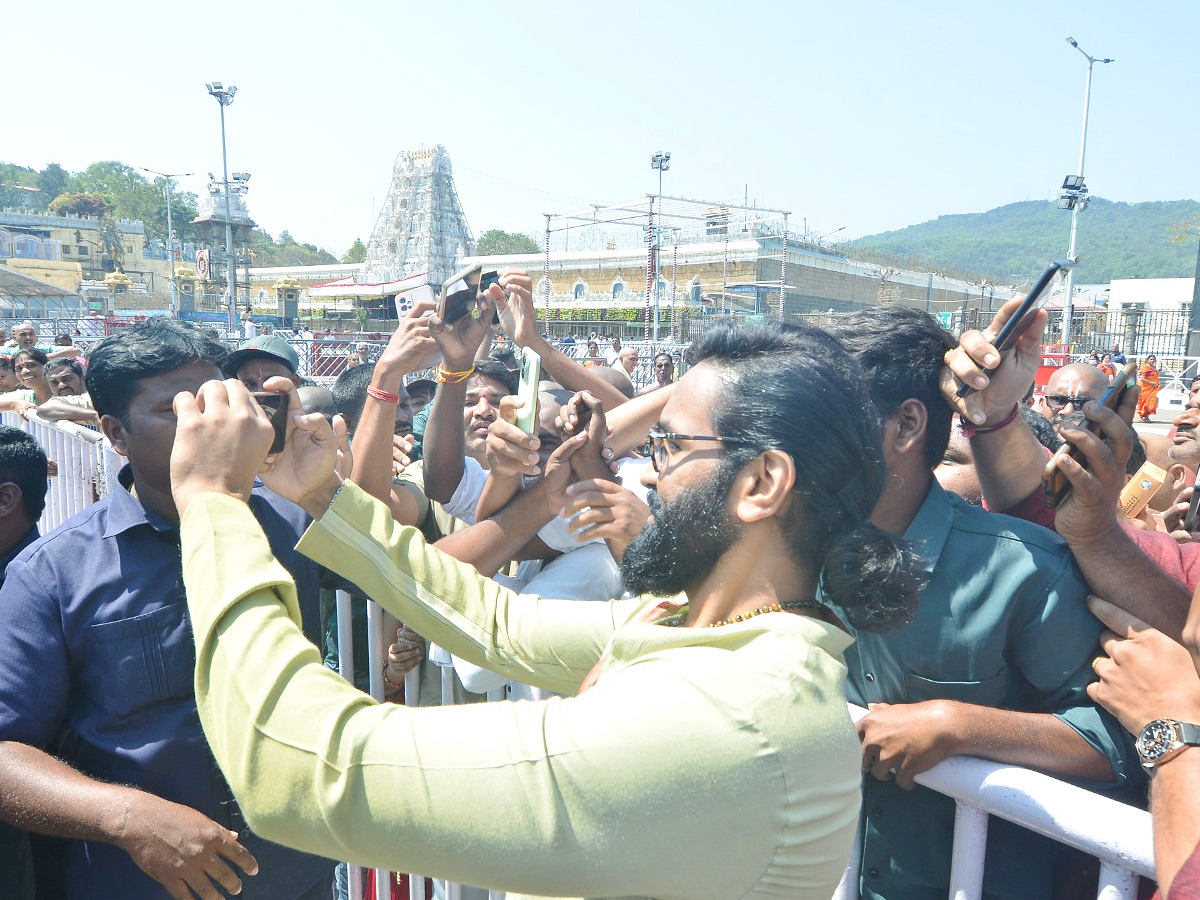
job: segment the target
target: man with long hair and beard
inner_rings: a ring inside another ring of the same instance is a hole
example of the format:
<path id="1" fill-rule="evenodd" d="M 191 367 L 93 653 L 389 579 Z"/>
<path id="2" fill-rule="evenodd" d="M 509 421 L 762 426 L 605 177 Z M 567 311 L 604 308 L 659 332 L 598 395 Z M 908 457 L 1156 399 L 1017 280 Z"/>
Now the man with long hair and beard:
<path id="1" fill-rule="evenodd" d="M 879 423 L 859 368 L 835 340 L 820 331 L 759 327 L 715 331 L 696 345 L 693 363 L 650 433 L 655 522 L 626 550 L 623 569 L 634 599 L 581 603 L 514 594 L 424 542 L 418 530 L 398 525 L 381 505 L 333 472 L 338 443 L 324 418 L 292 407 L 287 448 L 265 465 L 272 430 L 240 383 L 212 383 L 175 399 L 180 425 L 172 465 L 175 499 L 183 513 L 185 580 L 197 639 L 197 695 L 205 733 L 254 830 L 273 840 L 372 866 L 427 874 L 498 889 L 544 895 L 703 898 L 829 898 L 845 868 L 859 807 L 860 753 L 843 695 L 847 635 L 834 606 L 859 630 L 884 629 L 911 619 L 919 585 L 911 552 L 867 520 L 884 484 Z M 375 703 L 324 668 L 296 627 L 290 580 L 273 560 L 242 500 L 258 471 L 275 489 L 299 501 L 316 519 L 298 549 L 343 573 L 400 619 L 460 657 L 519 680 L 577 697 L 421 710 Z M 479 541 L 492 539 L 507 526 L 543 523 L 564 507 L 572 454 L 600 451 L 587 431 L 566 439 L 545 464 L 543 478 L 492 519 L 473 526 Z M 295 394 L 282 378 L 272 388 Z"/>

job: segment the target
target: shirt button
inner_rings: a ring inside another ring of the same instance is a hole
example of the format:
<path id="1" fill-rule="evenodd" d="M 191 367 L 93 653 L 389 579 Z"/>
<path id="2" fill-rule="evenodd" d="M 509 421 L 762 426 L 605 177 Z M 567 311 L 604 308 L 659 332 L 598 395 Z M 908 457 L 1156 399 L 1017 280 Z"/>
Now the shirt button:
<path id="1" fill-rule="evenodd" d="M 864 677 L 867 682 L 874 682 L 875 678 L 874 674 L 870 672 L 866 672 Z"/>
<path id="2" fill-rule="evenodd" d="M 868 871 L 868 875 L 871 877 L 878 877 L 880 871 L 876 868 L 870 868 Z"/>

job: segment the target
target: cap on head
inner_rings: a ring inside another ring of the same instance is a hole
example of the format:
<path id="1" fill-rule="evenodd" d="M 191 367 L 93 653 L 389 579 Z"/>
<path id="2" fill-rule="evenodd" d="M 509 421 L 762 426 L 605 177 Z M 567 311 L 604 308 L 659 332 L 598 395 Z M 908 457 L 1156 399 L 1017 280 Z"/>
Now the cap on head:
<path id="1" fill-rule="evenodd" d="M 299 358 L 297 352 L 288 341 L 275 335 L 266 335 L 249 339 L 243 342 L 238 349 L 229 355 L 222 366 L 222 371 L 227 377 L 236 378 L 238 371 L 246 361 L 258 358 L 274 359 L 288 367 L 293 373 L 297 373 L 299 366 Z"/>

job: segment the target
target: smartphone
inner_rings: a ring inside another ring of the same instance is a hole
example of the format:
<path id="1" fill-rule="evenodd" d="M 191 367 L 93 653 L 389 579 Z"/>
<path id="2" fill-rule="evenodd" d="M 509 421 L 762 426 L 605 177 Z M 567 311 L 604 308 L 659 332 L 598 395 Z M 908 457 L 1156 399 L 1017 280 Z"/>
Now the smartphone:
<path id="1" fill-rule="evenodd" d="M 1190 501 L 1189 506 L 1184 518 L 1182 525 L 1183 530 L 1190 532 L 1196 531 L 1197 527 L 1197 521 L 1200 516 L 1200 484 L 1196 484 L 1193 488 L 1193 492 Z"/>
<path id="2" fill-rule="evenodd" d="M 405 318 L 419 302 L 435 300 L 435 294 L 431 285 L 426 284 L 396 295 L 394 299 L 398 318 Z"/>
<path id="3" fill-rule="evenodd" d="M 444 323 L 451 324 L 471 314 L 477 305 L 479 287 L 482 268 L 479 264 L 458 271 L 444 283 L 438 306 L 437 313 Z"/>
<path id="4" fill-rule="evenodd" d="M 271 423 L 274 429 L 274 438 L 269 452 L 273 454 L 281 452 L 286 444 L 288 400 L 288 394 L 267 391 L 262 392 L 253 392 L 252 395 Z"/>
<path id="5" fill-rule="evenodd" d="M 492 270 L 482 274 L 479 284 L 479 291 L 480 295 L 486 292 L 489 287 L 494 284 L 499 286 L 500 277 L 498 271 Z M 501 321 L 498 308 L 494 313 L 492 323 L 494 325 L 499 325 Z M 509 293 L 505 291 L 506 297 Z"/>
<path id="6" fill-rule="evenodd" d="M 1079 449 L 1068 442 L 1058 449 L 1043 471 L 1043 480 L 1047 505 L 1056 508 L 1069 496 L 1072 485 L 1058 467 L 1058 462 L 1062 456 L 1069 456 L 1086 468 L 1086 459 Z M 1097 402 L 1102 405 L 1115 410 L 1119 405 L 1126 391 L 1136 385 L 1137 364 L 1128 363 L 1119 370 L 1111 385 Z M 1080 410 L 1064 418 L 1060 425 L 1088 430 L 1095 434 L 1101 433 L 1098 424 L 1088 420 Z"/>
<path id="7" fill-rule="evenodd" d="M 1020 336 L 1028 326 L 1036 312 L 1044 306 L 1072 268 L 1077 264 L 1077 258 L 1054 261 L 1041 275 L 1031 288 L 1015 312 L 1005 323 L 992 343 L 1002 353 L 1012 348 Z M 964 382 L 957 391 L 957 397 L 965 397 L 976 389 Z"/>
<path id="8" fill-rule="evenodd" d="M 520 350 L 521 371 L 517 397 L 525 403 L 518 411 L 516 424 L 527 434 L 536 434 L 538 430 L 538 404 L 541 367 L 541 359 L 539 354 L 526 346 Z"/>

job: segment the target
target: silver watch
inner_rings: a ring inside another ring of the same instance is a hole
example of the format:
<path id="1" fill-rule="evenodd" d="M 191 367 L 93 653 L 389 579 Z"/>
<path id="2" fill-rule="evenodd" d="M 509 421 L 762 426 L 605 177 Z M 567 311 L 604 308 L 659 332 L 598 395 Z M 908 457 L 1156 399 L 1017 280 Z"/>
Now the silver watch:
<path id="1" fill-rule="evenodd" d="M 1136 742 L 1136 747 L 1143 767 L 1148 771 L 1152 771 L 1155 767 L 1177 755 L 1189 746 L 1200 746 L 1200 726 L 1163 718 L 1151 721 L 1142 730 Z"/>

